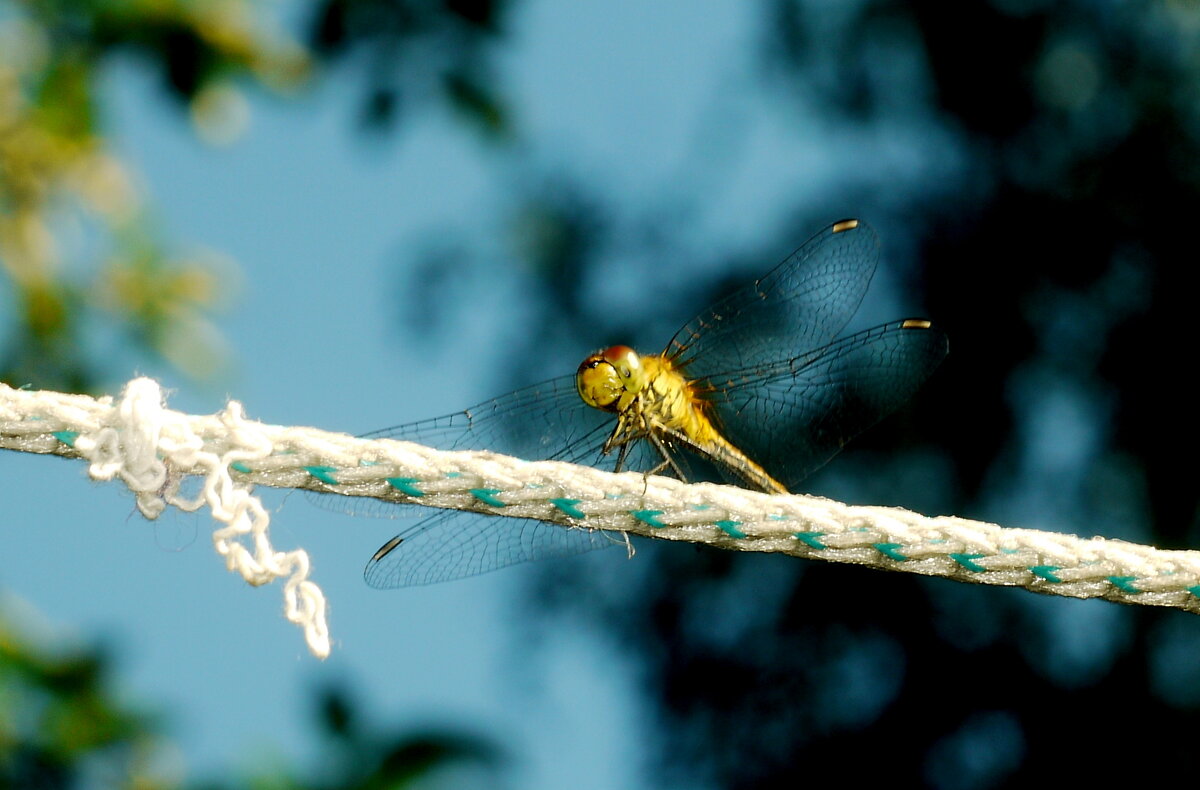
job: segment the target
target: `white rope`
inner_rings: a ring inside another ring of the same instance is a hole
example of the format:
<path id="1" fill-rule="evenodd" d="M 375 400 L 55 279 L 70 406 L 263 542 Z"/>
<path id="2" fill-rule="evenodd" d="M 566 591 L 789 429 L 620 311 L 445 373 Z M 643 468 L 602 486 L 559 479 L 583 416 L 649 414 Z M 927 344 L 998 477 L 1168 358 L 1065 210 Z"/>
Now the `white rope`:
<path id="1" fill-rule="evenodd" d="M 96 479 L 121 478 L 135 492 L 140 510 L 152 519 L 169 503 L 191 510 L 207 503 L 225 527 L 214 533 L 214 543 L 230 567 L 254 585 L 284 577 L 287 618 L 303 626 L 312 652 L 324 657 L 329 651 L 322 593 L 307 577 L 309 562 L 304 551 L 275 552 L 267 536 L 269 516 L 251 491 L 254 484 L 365 496 L 389 501 L 551 521 L 569 528 L 602 529 L 749 551 L 767 551 L 981 583 L 1023 587 L 1034 592 L 1200 611 L 1200 552 L 1162 550 L 1121 541 L 1011 528 L 953 517 L 927 517 L 897 508 L 851 506 L 818 497 L 769 495 L 728 486 L 693 484 L 631 472 L 616 474 L 560 462 L 530 462 L 486 452 L 445 452 L 405 442 L 363 439 L 301 427 L 272 426 L 248 420 L 236 401 L 212 417 L 187 415 L 165 409 L 157 383 L 136 378 L 117 401 L 56 393 L 19 391 L 0 384 L 0 448 L 86 458 Z M 204 475 L 204 492 L 196 501 L 179 497 L 178 484 L 184 475 Z M 250 536 L 253 552 L 240 540 Z"/>
<path id="2" fill-rule="evenodd" d="M 323 592 L 308 579 L 309 561 L 305 551 L 277 552 L 271 545 L 268 531 L 269 515 L 248 484 L 233 480 L 229 464 L 270 457 L 273 445 L 245 419 L 241 405 L 232 401 L 223 412 L 203 419 L 206 430 L 198 434 L 194 418 L 163 408 L 163 395 L 157 383 L 144 377 L 129 382 L 115 406 L 109 397 L 99 399 L 44 391 L 18 391 L 0 383 L 0 446 L 11 449 L 82 457 L 89 461 L 89 474 L 98 481 L 119 477 L 134 492 L 139 510 L 148 518 L 155 519 L 169 503 L 191 512 L 208 503 L 214 518 L 225 526 L 213 532 L 214 545 L 228 567 L 256 587 L 286 576 L 284 590 L 286 619 L 301 626 L 311 653 L 323 659 L 330 650 Z M 204 475 L 203 491 L 194 500 L 183 496 L 178 487 L 186 475 Z M 242 540 L 250 539 L 252 552 Z"/>

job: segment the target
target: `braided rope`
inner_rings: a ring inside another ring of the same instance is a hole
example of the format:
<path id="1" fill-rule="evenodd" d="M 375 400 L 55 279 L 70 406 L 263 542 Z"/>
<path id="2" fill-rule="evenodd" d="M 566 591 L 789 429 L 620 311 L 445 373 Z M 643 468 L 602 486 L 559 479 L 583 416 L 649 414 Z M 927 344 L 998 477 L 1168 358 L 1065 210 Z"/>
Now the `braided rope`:
<path id="1" fill-rule="evenodd" d="M 323 594 L 307 577 L 310 563 L 304 551 L 275 552 L 268 539 L 269 515 L 251 491 L 254 485 L 307 489 L 404 503 L 550 521 L 568 528 L 601 529 L 748 551 L 766 551 L 980 583 L 1022 587 L 1034 592 L 1200 611 L 1200 551 L 1168 551 L 1118 540 L 1010 528 L 954 517 L 927 517 L 898 508 L 852 506 L 814 496 L 765 494 L 728 486 L 674 480 L 632 472 L 616 474 L 560 462 L 531 462 L 487 452 L 446 452 L 395 440 L 369 440 L 307 428 L 266 425 L 246 419 L 241 405 L 232 401 L 217 415 L 195 416 L 164 409 L 162 392 L 152 379 L 131 380 L 119 400 L 12 389 L 0 383 L 0 448 L 84 458 L 94 479 L 122 478 L 136 495 L 139 509 L 153 519 L 170 503 L 191 511 L 207 503 L 224 526 L 213 534 L 218 553 L 252 585 L 287 576 L 284 592 L 288 619 L 303 626 L 311 650 L 323 658 L 329 651 Z M 178 484 L 185 475 L 204 475 L 203 493 L 193 501 L 179 496 Z M 249 536 L 253 553 L 239 541 Z"/>

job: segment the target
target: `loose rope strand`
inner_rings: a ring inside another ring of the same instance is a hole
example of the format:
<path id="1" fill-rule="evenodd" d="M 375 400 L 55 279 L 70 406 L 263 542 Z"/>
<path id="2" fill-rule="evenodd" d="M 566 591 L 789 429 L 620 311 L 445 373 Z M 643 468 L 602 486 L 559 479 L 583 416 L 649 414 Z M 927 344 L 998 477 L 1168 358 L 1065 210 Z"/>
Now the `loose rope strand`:
<path id="1" fill-rule="evenodd" d="M 254 484 L 369 497 L 385 501 L 550 521 L 565 528 L 594 529 L 708 544 L 727 549 L 772 552 L 980 583 L 1022 587 L 1034 592 L 1200 611 L 1200 551 L 1167 551 L 1123 541 L 1013 528 L 953 517 L 928 517 L 898 508 L 853 506 L 814 496 L 772 495 L 707 483 L 686 484 L 673 479 L 630 472 L 617 474 L 561 462 L 527 461 L 487 452 L 448 452 L 390 439 L 369 440 L 302 427 L 272 426 L 248 420 L 236 401 L 214 416 L 187 415 L 164 408 L 161 388 L 149 378 L 131 380 L 118 400 L 48 392 L 14 390 L 0 383 L 0 448 L 86 459 L 94 479 L 121 479 L 132 489 L 142 514 L 155 519 L 169 504 L 193 511 L 206 503 L 223 526 L 214 533 L 214 544 L 230 569 L 257 586 L 283 577 L 287 619 L 302 626 L 311 651 L 322 658 L 330 652 L 324 595 L 308 578 L 310 562 L 305 551 L 276 552 L 268 539 L 269 515 L 253 491 Z M 179 482 L 188 475 L 204 476 L 203 491 L 193 500 L 180 495 Z"/>

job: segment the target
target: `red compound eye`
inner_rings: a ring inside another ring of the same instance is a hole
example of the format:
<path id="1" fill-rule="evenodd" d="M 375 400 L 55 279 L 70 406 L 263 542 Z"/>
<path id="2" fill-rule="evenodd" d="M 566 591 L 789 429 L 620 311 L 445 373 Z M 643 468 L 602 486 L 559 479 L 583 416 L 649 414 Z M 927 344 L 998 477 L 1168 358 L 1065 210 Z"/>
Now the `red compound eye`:
<path id="1" fill-rule="evenodd" d="M 610 363 L 614 363 L 627 358 L 629 354 L 635 353 L 632 348 L 624 345 L 615 345 L 604 350 L 601 355 Z"/>

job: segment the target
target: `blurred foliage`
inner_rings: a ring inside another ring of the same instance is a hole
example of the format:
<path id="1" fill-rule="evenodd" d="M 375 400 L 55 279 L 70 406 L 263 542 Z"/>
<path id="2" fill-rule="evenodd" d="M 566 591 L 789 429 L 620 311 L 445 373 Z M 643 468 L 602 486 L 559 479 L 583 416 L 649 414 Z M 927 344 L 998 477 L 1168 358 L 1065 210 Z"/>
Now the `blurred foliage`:
<path id="1" fill-rule="evenodd" d="M 504 139 L 510 131 L 510 121 L 490 66 L 490 52 L 501 39 L 503 19 L 507 10 L 508 0 L 318 0 L 308 36 L 315 53 L 332 62 L 352 54 L 363 61 L 369 83 L 362 116 L 367 125 L 385 130 L 432 98 L 440 98 L 490 139 Z"/>
<path id="2" fill-rule="evenodd" d="M 373 125 L 388 128 L 406 111 L 437 97 L 491 139 L 505 139 L 511 126 L 488 64 L 489 49 L 500 39 L 506 3 L 457 0 L 333 0 L 312 4 L 309 51 L 280 34 L 271 10 L 249 0 L 0 0 L 0 269 L 9 292 L 0 294 L 0 378 L 13 384 L 73 391 L 93 390 L 107 385 L 117 348 L 133 348 L 201 380 L 220 372 L 226 352 L 210 315 L 231 287 L 231 268 L 209 252 L 179 254 L 173 241 L 160 239 L 134 174 L 110 151 L 105 140 L 105 103 L 100 91 L 105 69 L 117 58 L 132 58 L 160 75 L 166 94 L 186 111 L 199 137 L 212 143 L 229 142 L 241 132 L 249 110 L 240 88 L 248 83 L 283 92 L 307 82 L 314 57 L 330 63 L 357 53 L 367 62 L 368 95 L 363 116 Z M 108 347 L 96 338 L 112 337 Z"/>
<path id="3" fill-rule="evenodd" d="M 93 787 L 162 790 L 194 787 L 198 790 L 268 790 L 400 790 L 407 787 L 496 787 L 503 760 L 493 743 L 459 729 L 428 727 L 419 731 L 385 734 L 377 724 L 367 724 L 348 693 L 333 688 L 315 696 L 315 722 L 324 736 L 322 751 L 309 761 L 317 768 L 280 764 L 254 768 L 246 777 L 201 784 L 185 782 L 178 752 L 161 734 L 160 720 L 119 702 L 110 682 L 110 659 L 98 649 L 67 649 L 38 646 L 0 612 L 0 790 L 64 790 Z"/>
<path id="4" fill-rule="evenodd" d="M 0 788 L 31 790 L 83 787 L 127 787 L 148 790 L 178 786 L 174 782 L 157 774 L 156 761 L 165 746 L 155 733 L 157 723 L 150 717 L 119 704 L 108 684 L 109 660 L 100 651 L 55 651 L 36 647 L 0 615 Z"/>
<path id="5" fill-rule="evenodd" d="M 402 790 L 409 787 L 432 788 L 494 788 L 499 786 L 499 775 L 504 763 L 503 755 L 492 742 L 463 730 L 432 726 L 410 732 L 386 733 L 378 723 L 364 721 L 350 694 L 344 689 L 332 687 L 314 695 L 316 719 L 324 739 L 323 751 L 308 769 L 280 765 L 242 780 L 199 785 L 196 790 L 236 790 L 244 787 L 262 790 Z"/>
<path id="6" fill-rule="evenodd" d="M 94 389 L 106 379 L 113 350 L 92 342 L 100 326 L 132 340 L 134 346 L 196 377 L 212 376 L 223 360 L 219 334 L 207 316 L 223 288 L 206 253 L 179 256 L 158 238 L 132 173 L 107 147 L 101 84 L 105 67 L 117 56 L 134 56 L 160 72 L 168 93 L 187 109 L 201 134 L 217 140 L 228 122 L 233 80 L 248 79 L 280 88 L 304 77 L 305 59 L 298 49 L 258 30 L 249 1 L 189 2 L 182 0 L 0 2 L 0 266 L 9 286 L 0 303 L 0 377 L 13 384 L 76 391 Z"/>

